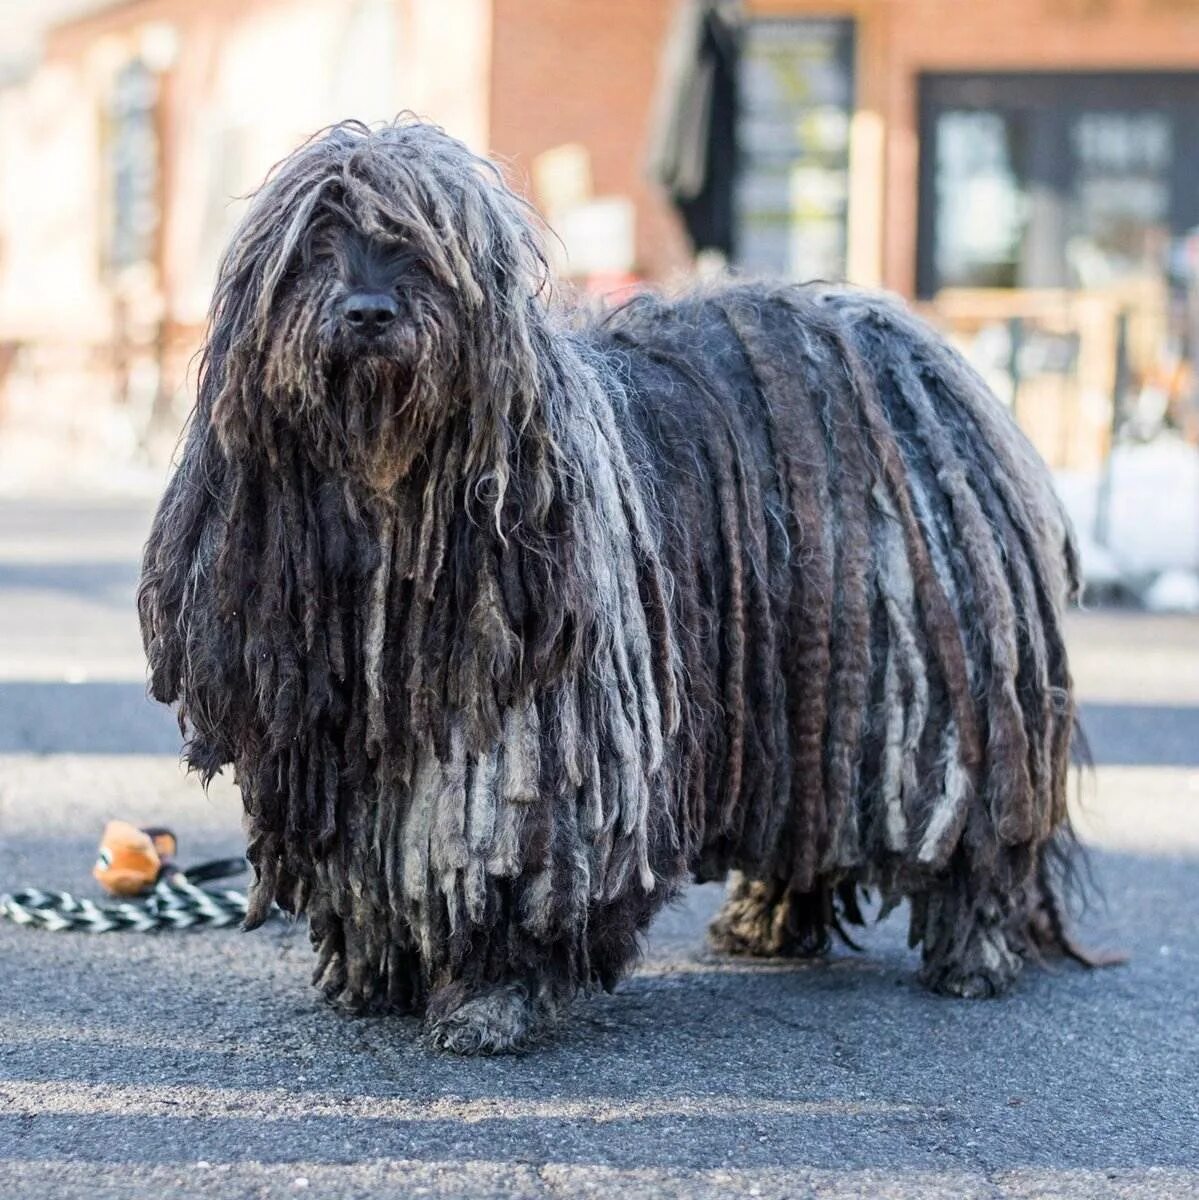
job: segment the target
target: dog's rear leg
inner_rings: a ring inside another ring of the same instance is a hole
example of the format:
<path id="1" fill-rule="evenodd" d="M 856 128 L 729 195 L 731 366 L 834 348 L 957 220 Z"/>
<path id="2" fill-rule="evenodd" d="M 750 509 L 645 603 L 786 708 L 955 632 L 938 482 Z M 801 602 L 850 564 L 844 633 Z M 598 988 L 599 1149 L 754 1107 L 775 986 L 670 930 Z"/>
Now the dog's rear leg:
<path id="1" fill-rule="evenodd" d="M 1012 985 L 1022 970 L 1028 939 L 1030 897 L 1026 888 L 1017 888 L 1012 896 L 992 886 L 980 885 L 957 863 L 936 887 L 912 897 L 911 940 L 922 944 L 921 981 L 934 992 L 965 998 L 982 998 L 1000 995 Z"/>
<path id="2" fill-rule="evenodd" d="M 816 957 L 828 951 L 831 930 L 841 931 L 841 918 L 860 923 L 851 888 L 848 901 L 852 911 L 837 910 L 832 889 L 822 887 L 810 892 L 798 892 L 782 882 L 750 879 L 736 871 L 731 876 L 724 905 L 709 927 L 709 938 L 714 949 L 726 954 L 765 957 Z"/>

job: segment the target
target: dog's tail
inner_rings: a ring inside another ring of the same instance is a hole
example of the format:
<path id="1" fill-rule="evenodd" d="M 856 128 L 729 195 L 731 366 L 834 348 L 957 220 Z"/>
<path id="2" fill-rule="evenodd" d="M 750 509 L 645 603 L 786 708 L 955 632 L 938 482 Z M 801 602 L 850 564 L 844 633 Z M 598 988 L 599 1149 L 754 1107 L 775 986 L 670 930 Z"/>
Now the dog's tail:
<path id="1" fill-rule="evenodd" d="M 1035 879 L 1036 897 L 1030 920 L 1030 936 L 1035 950 L 1042 955 L 1066 957 L 1090 969 L 1127 962 L 1128 956 L 1125 952 L 1094 950 L 1080 945 L 1071 934 L 1070 925 L 1094 901 L 1103 898 L 1092 869 L 1090 857 L 1068 818 L 1041 850 Z M 1073 723 L 1071 755 L 1078 773 L 1078 803 L 1082 802 L 1083 779 L 1094 778 L 1095 764 L 1089 740 L 1076 713 Z"/>

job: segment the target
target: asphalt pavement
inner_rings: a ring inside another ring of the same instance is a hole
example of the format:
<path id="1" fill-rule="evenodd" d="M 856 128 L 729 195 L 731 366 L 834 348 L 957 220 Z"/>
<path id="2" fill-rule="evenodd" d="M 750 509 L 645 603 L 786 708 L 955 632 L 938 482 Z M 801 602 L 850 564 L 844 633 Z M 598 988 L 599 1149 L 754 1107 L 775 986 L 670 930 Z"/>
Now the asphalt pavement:
<path id="1" fill-rule="evenodd" d="M 1069 639 L 1097 766 L 1078 819 L 1104 899 L 1080 920 L 1083 941 L 1130 951 L 1129 965 L 1094 973 L 1067 967 L 1029 971 L 1011 996 L 971 1003 L 930 997 L 917 986 L 901 913 L 868 930 L 862 954 L 839 950 L 826 965 L 730 962 L 707 953 L 703 929 L 721 899 L 718 886 L 695 887 L 655 925 L 642 967 L 613 995 L 584 1000 L 556 1041 L 521 1059 L 459 1060 L 428 1051 L 413 1019 L 345 1019 L 323 1008 L 308 983 L 312 960 L 303 926 L 276 924 L 254 933 L 52 934 L 0 924 L 0 1198 L 248 1197 L 1053 1197 L 1086 1199 L 1199 1196 L 1199 620 L 1104 612 L 1074 618 Z M 101 826 L 111 817 L 175 827 L 185 863 L 239 852 L 239 800 L 220 779 L 207 794 L 179 769 L 173 718 L 146 701 L 132 596 L 149 507 L 129 501 L 0 501 L 0 892 L 29 884 L 97 894 L 88 874 Z"/>

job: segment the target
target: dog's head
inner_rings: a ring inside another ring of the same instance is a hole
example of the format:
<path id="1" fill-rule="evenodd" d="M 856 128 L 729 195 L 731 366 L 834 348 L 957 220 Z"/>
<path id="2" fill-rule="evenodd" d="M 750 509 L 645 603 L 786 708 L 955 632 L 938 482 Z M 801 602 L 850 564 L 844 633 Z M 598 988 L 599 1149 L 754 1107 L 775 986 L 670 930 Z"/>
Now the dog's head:
<path id="1" fill-rule="evenodd" d="M 485 396 L 491 420 L 507 423 L 520 417 L 513 409 L 537 368 L 534 350 L 547 272 L 527 206 L 507 188 L 495 167 L 434 126 L 406 119 L 377 129 L 349 122 L 323 132 L 281 163 L 255 197 L 222 262 L 214 306 L 204 387 L 213 419 L 229 446 L 270 436 L 280 422 L 304 439 L 321 462 L 365 474 L 383 488 L 400 476 L 455 414 Z"/>

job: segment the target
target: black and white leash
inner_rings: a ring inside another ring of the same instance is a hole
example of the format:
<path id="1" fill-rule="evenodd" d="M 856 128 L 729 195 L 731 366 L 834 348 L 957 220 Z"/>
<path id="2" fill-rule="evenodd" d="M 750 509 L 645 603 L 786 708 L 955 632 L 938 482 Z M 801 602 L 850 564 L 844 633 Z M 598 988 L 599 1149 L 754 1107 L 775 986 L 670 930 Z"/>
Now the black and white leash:
<path id="1" fill-rule="evenodd" d="M 97 933 L 124 931 L 149 932 L 161 929 L 219 928 L 242 922 L 247 910 L 247 895 L 236 890 L 202 888 L 197 883 L 238 873 L 248 866 L 242 858 L 199 865 L 185 872 L 176 870 L 162 875 L 151 891 L 140 898 L 102 904 L 64 892 L 28 888 L 12 893 L 0 894 L 0 917 L 18 924 L 53 931 L 78 931 Z"/>

